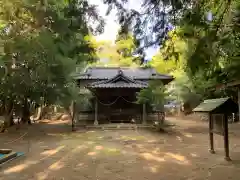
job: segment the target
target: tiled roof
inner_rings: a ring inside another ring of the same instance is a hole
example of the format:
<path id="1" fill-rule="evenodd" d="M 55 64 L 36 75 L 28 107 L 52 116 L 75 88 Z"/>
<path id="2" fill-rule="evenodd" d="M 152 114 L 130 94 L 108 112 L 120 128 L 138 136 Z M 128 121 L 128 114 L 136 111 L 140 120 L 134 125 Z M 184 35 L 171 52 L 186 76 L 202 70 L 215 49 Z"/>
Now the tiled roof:
<path id="1" fill-rule="evenodd" d="M 153 68 L 142 68 L 114 67 L 90 67 L 83 73 L 78 73 L 73 75 L 75 79 L 84 80 L 90 79 L 95 80 L 105 80 L 110 79 L 117 75 L 119 70 L 121 70 L 124 74 L 126 76 L 132 79 L 137 80 L 145 80 L 158 79 L 165 80 L 167 83 L 173 80 L 173 76 L 161 74 L 156 72 L 157 71 Z"/>
<path id="2" fill-rule="evenodd" d="M 112 78 L 107 80 L 103 80 L 91 83 L 86 87 L 95 88 L 146 88 L 148 87 L 148 83 L 142 81 L 136 80 L 134 80 L 124 75 L 123 71 L 121 70 L 119 70 L 117 75 Z"/>
<path id="3" fill-rule="evenodd" d="M 149 86 L 145 84 L 135 83 L 129 83 L 121 81 L 119 81 L 115 83 L 104 83 L 100 84 L 90 85 L 91 88 L 142 88 L 140 89 L 144 88 L 146 88 Z"/>

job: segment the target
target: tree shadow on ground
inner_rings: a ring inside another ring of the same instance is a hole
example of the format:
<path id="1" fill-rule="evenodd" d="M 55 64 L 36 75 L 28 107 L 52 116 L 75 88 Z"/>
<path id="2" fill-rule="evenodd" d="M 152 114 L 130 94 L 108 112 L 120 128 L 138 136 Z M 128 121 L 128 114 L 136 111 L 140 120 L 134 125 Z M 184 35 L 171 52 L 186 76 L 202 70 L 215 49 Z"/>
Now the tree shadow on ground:
<path id="1" fill-rule="evenodd" d="M 29 129 L 30 135 L 28 138 L 32 144 L 29 151 L 24 158 L 15 160 L 10 163 L 3 166 L 0 176 L 6 179 L 35 179 L 39 180 L 48 179 L 79 179 L 83 180 L 88 179 L 96 179 L 103 180 L 112 179 L 121 180 L 126 179 L 139 180 L 150 179 L 155 180 L 196 179 L 206 179 L 209 175 L 209 168 L 218 168 L 218 164 L 223 163 L 218 159 L 222 155 L 210 155 L 208 152 L 208 142 L 201 139 L 202 138 L 207 140 L 208 134 L 201 135 L 201 133 L 192 133 L 176 129 L 171 132 L 163 133 L 154 132 L 147 130 L 142 130 L 136 131 L 132 130 L 120 131 L 94 131 L 70 132 L 72 128 L 54 124 L 36 124 Z M 19 142 L 15 142 L 16 149 L 26 145 L 26 138 Z M 227 179 L 232 170 L 228 168 L 221 179 Z M 232 168 L 236 170 L 237 166 Z"/>

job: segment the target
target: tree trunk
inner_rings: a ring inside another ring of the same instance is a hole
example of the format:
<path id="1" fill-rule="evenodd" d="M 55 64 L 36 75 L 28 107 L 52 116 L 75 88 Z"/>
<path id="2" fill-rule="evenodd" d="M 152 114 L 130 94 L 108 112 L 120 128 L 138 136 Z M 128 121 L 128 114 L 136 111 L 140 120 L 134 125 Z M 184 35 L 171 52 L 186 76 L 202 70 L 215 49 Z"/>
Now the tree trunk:
<path id="1" fill-rule="evenodd" d="M 21 120 L 23 123 L 27 123 L 26 122 L 31 125 L 30 114 L 30 107 L 28 102 L 26 101 L 28 100 L 25 100 L 22 108 L 22 116 Z"/>
<path id="2" fill-rule="evenodd" d="M 72 118 L 71 116 L 72 120 L 72 131 L 74 131 L 75 125 L 75 119 L 76 109 L 76 105 L 74 101 L 73 101 L 71 106 L 71 110 L 72 114 L 71 112 L 72 116 L 71 114 Z"/>
<path id="3" fill-rule="evenodd" d="M 13 103 L 9 102 L 11 103 L 5 105 L 4 120 L 4 128 L 7 128 L 14 125 L 13 116 L 13 112 L 14 108 L 13 107 Z"/>
<path id="4" fill-rule="evenodd" d="M 7 112 L 4 116 L 4 127 L 6 128 L 10 127 L 14 125 L 13 116 L 12 112 L 11 111 L 8 115 Z"/>

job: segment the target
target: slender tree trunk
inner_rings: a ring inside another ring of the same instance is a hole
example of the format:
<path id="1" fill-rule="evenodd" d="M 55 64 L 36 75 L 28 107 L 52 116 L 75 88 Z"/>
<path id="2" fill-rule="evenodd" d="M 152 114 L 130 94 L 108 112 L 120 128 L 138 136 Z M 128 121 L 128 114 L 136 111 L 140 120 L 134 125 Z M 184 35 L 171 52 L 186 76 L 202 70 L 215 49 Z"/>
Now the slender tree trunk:
<path id="1" fill-rule="evenodd" d="M 72 103 L 71 108 L 72 114 L 71 112 L 72 116 L 71 119 L 72 117 L 72 131 L 76 130 L 75 129 L 75 120 L 76 108 L 76 104 L 73 100 Z"/>
<path id="2" fill-rule="evenodd" d="M 28 102 L 26 101 L 28 100 L 25 100 L 23 105 L 22 108 L 22 117 L 21 121 L 24 123 L 26 123 L 26 122 L 31 125 L 30 114 L 30 107 Z"/>
<path id="3" fill-rule="evenodd" d="M 4 127 L 7 128 L 14 125 L 13 117 L 13 113 L 14 107 L 13 109 L 13 104 L 11 101 L 10 103 L 5 105 L 4 120 Z"/>
<path id="4" fill-rule="evenodd" d="M 13 116 L 12 112 L 11 111 L 8 115 L 7 112 L 4 116 L 5 121 L 4 124 L 5 128 L 6 128 L 10 127 L 14 125 Z"/>

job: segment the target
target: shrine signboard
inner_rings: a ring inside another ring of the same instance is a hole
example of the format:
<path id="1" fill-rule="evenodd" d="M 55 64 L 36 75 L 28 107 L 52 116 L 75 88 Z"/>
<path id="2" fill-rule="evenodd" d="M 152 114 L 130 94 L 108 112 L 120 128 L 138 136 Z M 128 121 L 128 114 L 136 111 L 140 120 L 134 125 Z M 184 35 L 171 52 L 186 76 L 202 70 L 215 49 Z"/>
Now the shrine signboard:
<path id="1" fill-rule="evenodd" d="M 227 97 L 228 98 L 210 99 L 206 100 L 199 104 L 193 111 L 194 112 L 199 112 L 208 113 L 209 115 L 209 131 L 210 147 L 210 151 L 213 155 L 215 153 L 214 146 L 214 138 L 213 134 L 217 134 L 223 136 L 224 141 L 225 157 L 226 160 L 230 160 L 229 151 L 229 145 L 228 124 L 228 116 L 232 114 L 233 113 L 237 113 L 238 111 L 238 106 L 232 99 Z"/>

